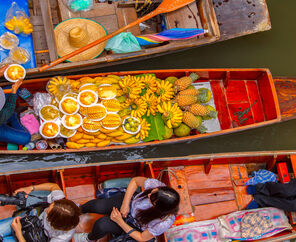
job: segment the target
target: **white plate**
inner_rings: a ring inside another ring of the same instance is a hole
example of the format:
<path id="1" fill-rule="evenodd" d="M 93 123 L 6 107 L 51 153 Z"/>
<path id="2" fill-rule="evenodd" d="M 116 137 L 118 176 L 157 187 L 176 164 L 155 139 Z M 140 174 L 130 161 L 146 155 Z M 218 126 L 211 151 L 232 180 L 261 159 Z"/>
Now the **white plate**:
<path id="1" fill-rule="evenodd" d="M 22 77 L 20 79 L 21 79 L 24 79 L 26 75 L 26 71 L 24 67 L 18 64 L 12 64 L 8 66 L 5 71 L 4 74 L 5 79 L 11 82 L 15 82 L 14 83 L 18 81 L 19 79 L 13 80 L 14 79 L 10 79 L 8 76 L 7 72 L 10 67 L 15 66 L 21 67 L 24 71 L 24 73 Z"/>

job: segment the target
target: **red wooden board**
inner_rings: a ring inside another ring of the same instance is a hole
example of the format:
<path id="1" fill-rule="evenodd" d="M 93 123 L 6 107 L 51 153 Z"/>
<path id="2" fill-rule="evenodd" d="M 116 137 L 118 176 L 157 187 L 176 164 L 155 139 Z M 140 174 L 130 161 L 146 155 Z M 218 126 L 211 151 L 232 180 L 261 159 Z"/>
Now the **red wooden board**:
<path id="1" fill-rule="evenodd" d="M 216 109 L 218 112 L 218 117 L 222 131 L 224 129 L 232 128 L 231 121 L 229 116 L 229 112 L 227 106 L 227 104 L 223 91 L 221 84 L 222 86 L 222 81 L 218 80 L 213 80 L 209 83 L 211 83 L 211 87 L 215 104 Z"/>
<path id="2" fill-rule="evenodd" d="M 170 173 L 169 174 L 170 184 L 180 195 L 181 201 L 180 199 L 180 204 L 178 214 L 182 214 L 191 213 L 193 212 L 191 202 L 189 195 L 187 184 L 187 181 L 184 169 L 184 167 L 170 167 L 169 170 L 173 172 L 176 176 L 175 176 Z"/>
<path id="3" fill-rule="evenodd" d="M 211 169 L 209 174 L 204 174 L 204 166 L 188 166 L 184 168 L 187 180 L 188 190 L 190 197 L 192 205 L 196 206 L 197 205 L 213 203 L 224 201 L 234 200 L 235 197 L 230 176 L 228 165 L 213 165 Z"/>
<path id="4" fill-rule="evenodd" d="M 248 96 L 246 86 L 244 81 L 230 80 L 229 81 L 227 87 L 225 90 L 226 91 L 227 103 L 230 104 L 235 104 L 249 102 L 248 100 Z"/>
<path id="5" fill-rule="evenodd" d="M 207 220 L 216 218 L 222 215 L 224 215 L 238 210 L 235 199 L 230 201 L 225 201 L 217 203 L 208 204 L 196 206 L 194 207 L 195 209 L 194 214 L 197 221 Z"/>
<path id="6" fill-rule="evenodd" d="M 275 100 L 276 96 L 275 90 L 271 88 L 270 84 L 270 80 L 268 77 L 267 73 L 263 73 L 262 77 L 258 80 L 258 85 L 261 97 L 267 120 L 269 120 L 277 118 L 277 112 L 275 104 Z"/>
<path id="7" fill-rule="evenodd" d="M 264 110 L 262 104 L 261 98 L 259 92 L 257 81 L 247 81 L 246 83 L 248 95 L 249 97 L 249 102 L 251 106 L 251 110 L 253 115 L 253 118 L 255 123 L 264 121 L 265 119 Z"/>

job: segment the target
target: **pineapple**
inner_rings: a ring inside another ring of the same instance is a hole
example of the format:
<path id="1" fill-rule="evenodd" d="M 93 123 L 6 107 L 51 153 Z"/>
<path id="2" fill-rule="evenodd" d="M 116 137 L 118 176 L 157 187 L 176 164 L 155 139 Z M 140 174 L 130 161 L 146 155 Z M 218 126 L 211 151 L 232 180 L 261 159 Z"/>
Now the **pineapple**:
<path id="1" fill-rule="evenodd" d="M 179 92 L 179 95 L 191 95 L 195 96 L 199 94 L 199 91 L 198 90 L 194 88 L 189 88 L 191 89 L 186 89 L 182 91 Z"/>
<path id="2" fill-rule="evenodd" d="M 199 78 L 199 77 L 196 73 L 192 73 L 188 76 L 186 76 L 181 78 L 177 80 L 176 80 L 174 84 L 177 91 L 182 91 L 184 90 L 192 84 L 192 82 L 193 82 Z"/>
<path id="3" fill-rule="evenodd" d="M 202 122 L 197 118 L 196 119 L 195 115 L 190 112 L 186 111 L 188 112 L 184 112 L 183 117 L 183 122 L 188 126 L 191 128 L 196 129 L 200 126 Z"/>
<path id="4" fill-rule="evenodd" d="M 207 129 L 206 127 L 202 125 L 202 118 L 200 116 L 196 116 L 190 112 L 186 111 L 183 115 L 183 119 L 182 121 L 188 126 L 193 129 L 197 129 L 200 133 L 205 133 Z"/>
<path id="5" fill-rule="evenodd" d="M 211 111 L 209 108 L 198 103 L 194 103 L 196 104 L 191 105 L 189 109 L 189 111 L 195 115 L 204 116 L 213 117 L 211 118 L 216 118 L 217 116 L 217 112 L 215 111 Z"/>
<path id="6" fill-rule="evenodd" d="M 183 107 L 188 106 L 197 102 L 197 96 L 191 95 L 177 95 L 176 100 L 176 101 L 178 105 L 178 106 Z"/>

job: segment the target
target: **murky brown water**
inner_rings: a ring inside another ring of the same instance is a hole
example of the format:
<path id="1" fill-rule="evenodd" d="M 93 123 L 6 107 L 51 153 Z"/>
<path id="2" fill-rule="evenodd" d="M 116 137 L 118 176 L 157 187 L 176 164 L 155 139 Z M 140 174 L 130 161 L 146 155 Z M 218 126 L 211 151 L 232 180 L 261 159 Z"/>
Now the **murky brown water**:
<path id="1" fill-rule="evenodd" d="M 96 70 L 93 72 L 108 71 L 151 69 L 182 68 L 212 68 L 235 67 L 240 68 L 265 67 L 270 68 L 274 76 L 292 76 L 296 77 L 296 63 L 295 58 L 296 54 L 295 41 L 296 37 L 295 18 L 296 0 L 290 0 L 280 1 L 272 0 L 267 0 L 269 8 L 272 24 L 272 30 L 226 41 L 212 45 L 205 46 L 152 59 Z M 265 150 L 296 150 L 296 120 L 286 122 L 282 123 L 238 133 L 186 143 L 145 148 L 146 149 L 133 149 L 126 151 L 120 151 L 84 153 L 73 155 L 72 154 L 44 156 L 40 155 L 36 156 L 0 156 L 0 170 L 7 170 L 24 169 L 28 168 L 74 164 L 89 162 L 97 162 L 115 160 L 122 160 L 138 158 L 167 157 L 210 153 Z M 12 164 L 7 167 L 7 163 Z"/>

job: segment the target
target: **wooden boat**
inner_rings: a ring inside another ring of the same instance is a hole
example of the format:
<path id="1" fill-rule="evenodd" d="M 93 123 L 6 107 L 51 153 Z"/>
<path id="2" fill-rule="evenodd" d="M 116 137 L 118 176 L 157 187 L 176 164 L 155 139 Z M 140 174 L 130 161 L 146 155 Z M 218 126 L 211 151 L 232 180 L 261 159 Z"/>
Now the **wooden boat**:
<path id="1" fill-rule="evenodd" d="M 199 37 L 188 40 L 166 42 L 159 45 L 150 46 L 139 51 L 130 53 L 120 54 L 113 54 L 106 51 L 97 58 L 92 60 L 69 63 L 62 63 L 50 69 L 44 74 L 38 73 L 38 68 L 28 69 L 27 74 L 33 76 L 45 76 L 49 74 L 64 73 L 79 67 L 79 70 L 93 69 L 127 62 L 145 59 L 149 57 L 154 57 L 183 49 L 186 49 L 215 42 L 220 39 L 220 31 L 223 40 L 270 29 L 271 27 L 267 6 L 264 0 L 258 4 L 244 4 L 242 0 L 222 3 L 209 0 L 200 0 L 172 13 L 166 14 L 164 17 L 168 28 L 203 28 L 207 30 L 207 34 Z M 53 29 L 57 24 L 66 19 L 74 17 L 83 17 L 92 19 L 102 24 L 109 33 L 133 21 L 138 18 L 135 6 L 135 1 L 113 1 L 112 4 L 95 2 L 94 9 L 88 12 L 79 14 L 71 12 L 63 3 L 63 0 L 29 0 L 29 6 L 31 22 L 34 26 L 33 39 L 37 68 L 58 58 L 55 38 Z M 141 32 L 139 25 L 129 30 L 135 35 L 160 32 L 161 18 L 158 16 L 149 24 L 149 28 Z M 252 12 L 256 12 L 256 19 L 251 16 L 247 16 Z M 155 0 L 155 5 L 161 1 Z M 236 7 L 240 11 L 233 11 Z M 140 3 L 145 1 L 136 1 Z M 244 8 L 240 8 L 243 4 Z"/>
<path id="2" fill-rule="evenodd" d="M 167 184 L 175 188 L 181 195 L 181 204 L 179 214 L 194 213 L 194 216 L 197 221 L 209 220 L 225 214 L 244 209 L 247 204 L 251 200 L 251 196 L 246 194 L 244 183 L 248 178 L 248 174 L 254 170 L 263 168 L 275 171 L 275 165 L 279 163 L 285 163 L 291 168 L 290 173 L 296 174 L 296 151 L 265 151 L 263 152 L 249 152 L 197 155 L 178 157 L 105 162 L 47 168 L 22 170 L 11 172 L 0 172 L 0 193 L 11 194 L 16 188 L 48 182 L 54 182 L 58 183 L 65 193 L 67 197 L 81 204 L 95 197 L 95 193 L 99 184 L 107 184 L 106 181 L 111 179 L 132 177 L 137 176 L 143 176 L 161 179 Z M 296 237 L 295 231 L 296 227 L 293 223 L 293 230 L 280 233 L 272 238 L 263 239 L 262 241 L 281 241 L 294 238 Z M 90 214 L 83 220 L 78 229 L 81 232 L 87 232 L 91 229 L 92 224 L 99 215 Z M 0 219 L 11 216 L 14 206 L 0 207 Z M 161 239 L 160 241 L 164 241 L 165 235 Z"/>
<path id="3" fill-rule="evenodd" d="M 118 145 L 114 145 L 103 147 L 59 150 L 35 150 L 21 151 L 23 150 L 12 151 L 4 150 L 7 146 L 1 146 L 0 154 L 29 154 L 46 153 L 83 152 L 118 149 L 125 149 L 135 147 L 139 147 L 190 141 L 210 137 L 246 130 L 280 122 L 281 118 L 280 108 L 274 83 L 270 72 L 266 69 L 188 69 L 184 70 L 164 70 L 142 71 L 125 72 L 107 73 L 70 76 L 67 77 L 73 80 L 88 76 L 92 78 L 102 76 L 106 76 L 110 74 L 122 76 L 127 75 L 135 75 L 145 73 L 154 73 L 157 78 L 164 79 L 169 76 L 181 77 L 187 75 L 191 72 L 196 72 L 200 77 L 197 82 L 209 82 L 213 93 L 213 97 L 218 114 L 221 130 L 209 133 L 200 134 L 194 133 L 185 137 L 173 137 L 167 140 L 146 142 L 142 143 Z M 45 91 L 46 84 L 50 78 L 26 80 L 22 86 L 29 89 L 32 93 Z M 24 106 L 27 105 L 20 100 L 19 105 Z M 0 84 L 3 87 L 9 83 Z"/>

